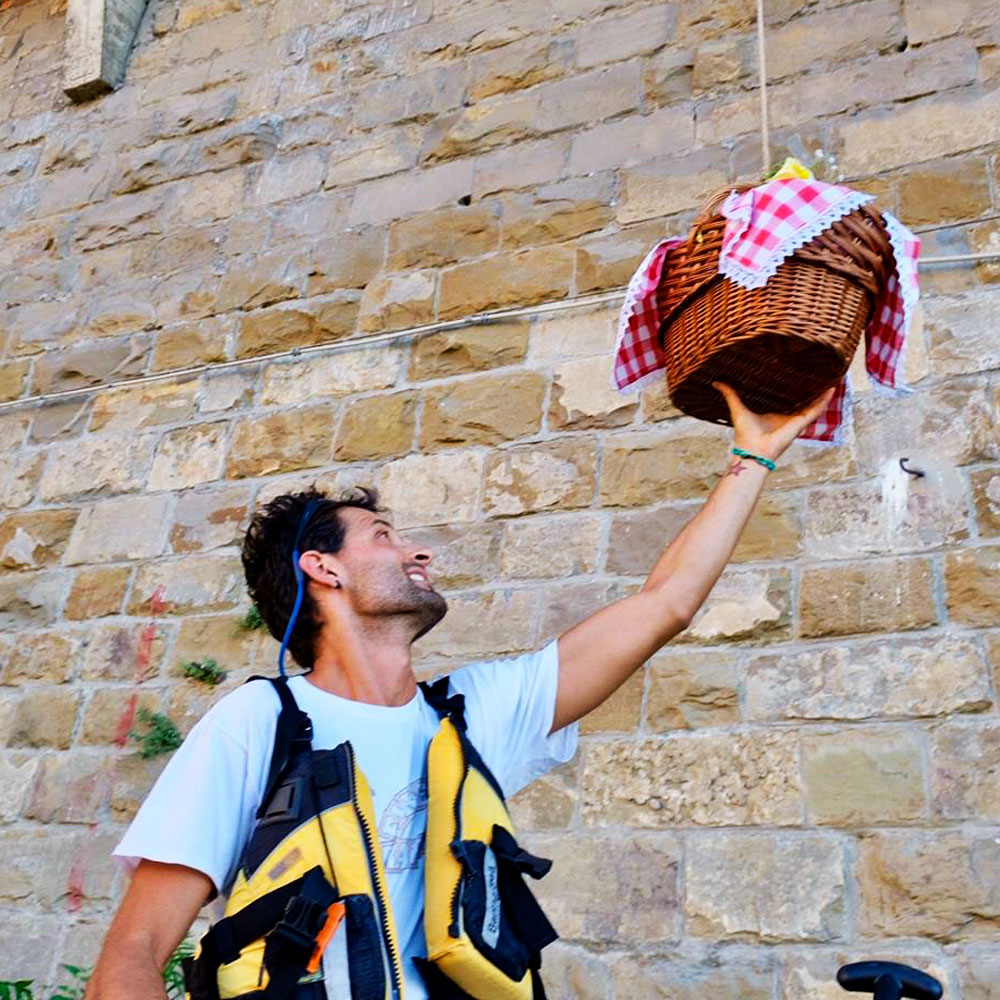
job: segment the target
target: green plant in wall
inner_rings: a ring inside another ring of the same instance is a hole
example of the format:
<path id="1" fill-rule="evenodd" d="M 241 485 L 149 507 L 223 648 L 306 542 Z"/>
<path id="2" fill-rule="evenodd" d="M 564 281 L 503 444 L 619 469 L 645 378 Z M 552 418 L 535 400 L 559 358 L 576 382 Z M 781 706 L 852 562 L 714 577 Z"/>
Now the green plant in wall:
<path id="1" fill-rule="evenodd" d="M 133 728 L 128 735 L 139 744 L 138 752 L 139 756 L 147 759 L 172 752 L 181 745 L 183 738 L 173 721 L 167 715 L 151 712 L 147 707 L 141 707 L 137 714 L 137 721 L 146 728 L 145 733 Z"/>
<path id="2" fill-rule="evenodd" d="M 184 676 L 195 680 L 214 688 L 227 677 L 227 672 L 219 666 L 214 659 L 208 658 L 201 661 L 189 661 L 183 664 L 181 669 Z"/>
<path id="3" fill-rule="evenodd" d="M 266 627 L 264 622 L 256 605 L 252 605 L 239 620 L 238 623 L 241 630 L 248 631 L 264 630 Z"/>

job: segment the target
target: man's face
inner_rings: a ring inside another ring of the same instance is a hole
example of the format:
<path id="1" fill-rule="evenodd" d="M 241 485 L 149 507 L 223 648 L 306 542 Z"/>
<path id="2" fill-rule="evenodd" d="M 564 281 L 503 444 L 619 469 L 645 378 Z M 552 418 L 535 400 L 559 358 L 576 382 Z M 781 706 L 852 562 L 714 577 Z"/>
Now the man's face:
<path id="1" fill-rule="evenodd" d="M 341 587 L 351 599 L 357 613 L 366 616 L 401 616 L 413 619 L 415 639 L 426 633 L 445 615 L 447 608 L 446 600 L 433 588 L 428 569 L 434 553 L 426 547 L 413 544 L 397 532 L 384 516 L 360 508 L 346 507 L 338 511 L 346 530 L 344 543 L 336 557 L 342 566 Z"/>

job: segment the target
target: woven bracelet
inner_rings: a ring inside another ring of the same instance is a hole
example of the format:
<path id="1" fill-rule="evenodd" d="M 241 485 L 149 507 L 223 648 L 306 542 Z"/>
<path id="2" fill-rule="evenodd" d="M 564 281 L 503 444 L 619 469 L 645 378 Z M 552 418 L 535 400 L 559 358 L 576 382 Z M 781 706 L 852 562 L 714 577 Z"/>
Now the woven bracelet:
<path id="1" fill-rule="evenodd" d="M 776 470 L 776 463 L 771 459 L 751 453 L 736 447 L 731 448 L 731 453 L 741 458 L 753 460 L 770 471 Z"/>

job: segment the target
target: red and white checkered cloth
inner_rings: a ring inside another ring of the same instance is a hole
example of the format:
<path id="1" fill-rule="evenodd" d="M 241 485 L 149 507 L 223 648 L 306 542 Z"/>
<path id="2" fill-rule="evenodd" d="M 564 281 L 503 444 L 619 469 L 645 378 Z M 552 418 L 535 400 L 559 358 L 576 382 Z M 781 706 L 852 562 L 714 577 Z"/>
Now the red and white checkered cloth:
<path id="1" fill-rule="evenodd" d="M 762 287 L 786 257 L 874 196 L 810 179 L 791 178 L 769 182 L 742 193 L 732 192 L 721 210 L 727 221 L 720 258 L 719 273 L 747 288 Z M 895 268 L 874 308 L 866 330 L 866 370 L 874 381 L 888 391 L 902 390 L 901 373 L 905 339 L 918 298 L 917 263 L 919 240 L 892 216 L 883 212 L 895 259 Z M 657 335 L 660 322 L 656 291 L 659 282 L 670 278 L 662 273 L 668 249 L 682 241 L 676 237 L 654 246 L 631 279 L 621 311 L 612 382 L 620 390 L 645 382 L 665 368 L 665 357 Z M 825 443 L 840 443 L 851 398 L 845 377 L 823 415 L 802 433 L 802 439 Z"/>

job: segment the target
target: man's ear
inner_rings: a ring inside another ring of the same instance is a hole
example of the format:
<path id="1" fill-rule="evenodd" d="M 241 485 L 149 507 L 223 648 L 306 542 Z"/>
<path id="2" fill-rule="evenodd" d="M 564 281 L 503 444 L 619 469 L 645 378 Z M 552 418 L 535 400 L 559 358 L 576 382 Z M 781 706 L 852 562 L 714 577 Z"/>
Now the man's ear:
<path id="1" fill-rule="evenodd" d="M 339 589 L 341 585 L 339 570 L 336 559 L 328 553 L 322 553 L 315 550 L 308 550 L 299 556 L 299 565 L 306 577 L 319 584 L 334 589 Z"/>

